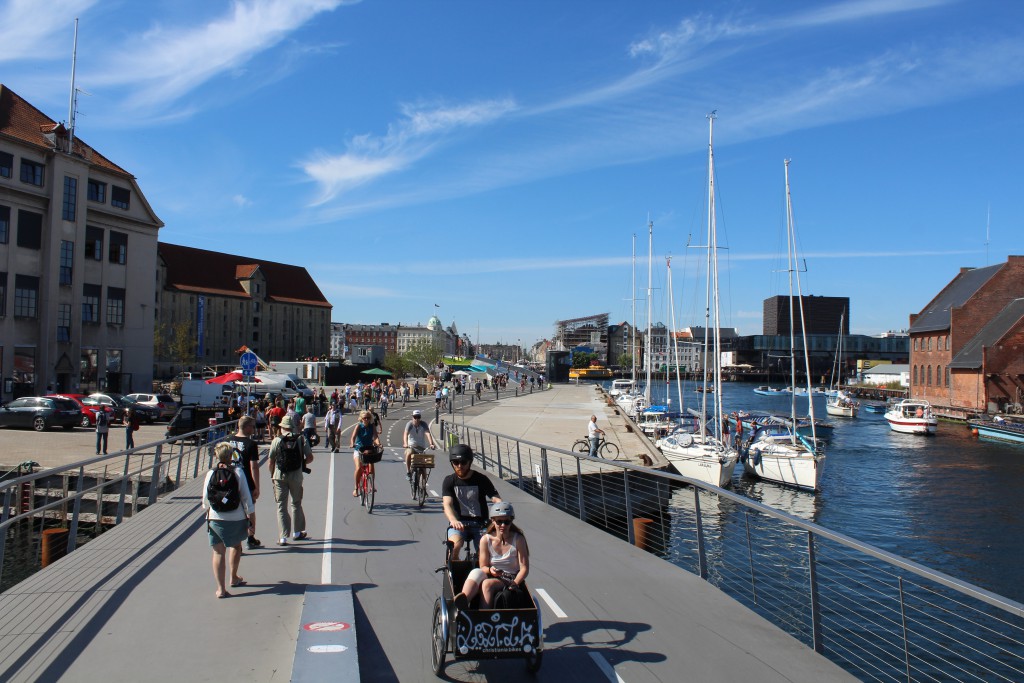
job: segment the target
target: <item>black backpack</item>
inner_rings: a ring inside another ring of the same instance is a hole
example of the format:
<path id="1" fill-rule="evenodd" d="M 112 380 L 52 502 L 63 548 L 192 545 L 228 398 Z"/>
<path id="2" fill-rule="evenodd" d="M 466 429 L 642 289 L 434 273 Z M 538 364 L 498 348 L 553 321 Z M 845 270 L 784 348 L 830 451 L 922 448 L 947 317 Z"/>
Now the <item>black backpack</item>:
<path id="1" fill-rule="evenodd" d="M 96 422 L 97 426 L 106 426 L 108 423 L 108 417 L 105 409 L 97 412 L 96 415 Z"/>
<path id="2" fill-rule="evenodd" d="M 276 466 L 283 472 L 291 472 L 299 469 L 303 466 L 304 458 L 299 435 L 292 434 L 282 436 L 276 458 Z"/>
<path id="3" fill-rule="evenodd" d="M 215 468 L 207 486 L 207 497 L 213 510 L 220 512 L 225 512 L 237 509 L 241 502 L 239 482 L 233 465 L 225 468 L 219 467 Z"/>

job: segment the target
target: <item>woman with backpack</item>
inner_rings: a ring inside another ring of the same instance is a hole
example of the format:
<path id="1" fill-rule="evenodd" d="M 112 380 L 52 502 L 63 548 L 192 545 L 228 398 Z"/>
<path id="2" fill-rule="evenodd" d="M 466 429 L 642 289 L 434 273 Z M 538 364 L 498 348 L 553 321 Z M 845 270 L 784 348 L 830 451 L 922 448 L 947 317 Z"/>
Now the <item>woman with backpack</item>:
<path id="1" fill-rule="evenodd" d="M 224 572 L 229 569 L 229 582 L 231 587 L 245 586 L 246 582 L 238 573 L 242 550 L 241 544 L 247 538 L 255 520 L 255 509 L 246 479 L 240 468 L 232 462 L 236 449 L 229 443 L 220 443 L 215 447 L 216 466 L 208 472 L 204 483 L 202 504 L 207 513 L 206 517 L 209 540 L 213 552 L 212 565 L 217 586 L 216 598 L 230 597 Z"/>

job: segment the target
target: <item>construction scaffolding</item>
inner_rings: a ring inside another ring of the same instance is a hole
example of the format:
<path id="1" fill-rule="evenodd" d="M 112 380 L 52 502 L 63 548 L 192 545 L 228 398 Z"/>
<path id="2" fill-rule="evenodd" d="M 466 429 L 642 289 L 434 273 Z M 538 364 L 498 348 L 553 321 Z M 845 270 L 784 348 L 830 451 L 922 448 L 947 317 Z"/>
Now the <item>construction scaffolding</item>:
<path id="1" fill-rule="evenodd" d="M 554 338 L 560 350 L 570 350 L 580 346 L 592 348 L 602 359 L 606 356 L 608 341 L 609 313 L 603 313 L 574 319 L 556 321 Z"/>

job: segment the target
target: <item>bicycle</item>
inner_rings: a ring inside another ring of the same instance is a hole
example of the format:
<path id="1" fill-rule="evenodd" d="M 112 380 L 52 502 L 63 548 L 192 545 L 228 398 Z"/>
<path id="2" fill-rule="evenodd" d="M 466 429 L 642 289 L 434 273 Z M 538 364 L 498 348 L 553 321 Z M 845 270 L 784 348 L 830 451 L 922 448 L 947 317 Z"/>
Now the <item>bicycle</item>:
<path id="1" fill-rule="evenodd" d="M 374 472 L 372 466 L 381 460 L 383 452 L 383 448 L 378 448 L 370 450 L 368 449 L 360 452 L 360 462 L 361 468 L 358 488 L 361 506 L 366 507 L 368 514 L 372 513 L 375 497 L 376 488 L 375 490 Z"/>
<path id="2" fill-rule="evenodd" d="M 412 499 L 416 501 L 420 508 L 424 506 L 427 496 L 427 481 L 430 475 L 431 470 L 434 466 L 434 454 L 426 454 L 422 448 L 412 447 L 410 484 Z"/>
<path id="3" fill-rule="evenodd" d="M 620 452 L 618 446 L 614 443 L 608 441 L 603 437 L 601 437 L 597 452 L 599 457 L 606 459 L 616 459 Z M 589 438 L 583 438 L 574 442 L 571 450 L 577 453 L 590 454 L 590 442 Z"/>

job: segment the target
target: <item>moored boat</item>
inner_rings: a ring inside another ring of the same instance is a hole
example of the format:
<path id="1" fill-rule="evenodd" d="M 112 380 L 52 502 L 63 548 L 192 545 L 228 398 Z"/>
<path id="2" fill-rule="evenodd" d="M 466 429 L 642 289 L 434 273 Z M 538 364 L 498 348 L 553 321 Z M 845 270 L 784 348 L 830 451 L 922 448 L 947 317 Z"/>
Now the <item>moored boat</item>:
<path id="1" fill-rule="evenodd" d="M 855 418 L 859 408 L 859 403 L 845 392 L 840 389 L 834 396 L 830 396 L 826 402 L 826 411 L 828 415 Z"/>
<path id="2" fill-rule="evenodd" d="M 622 394 L 628 394 L 634 392 L 636 382 L 632 379 L 614 379 L 612 385 L 608 392 L 608 395 L 614 398 Z"/>
<path id="3" fill-rule="evenodd" d="M 925 400 L 905 399 L 892 405 L 884 416 L 893 431 L 900 433 L 929 435 L 936 433 L 938 421 L 933 413 L 929 402 Z"/>
<path id="4" fill-rule="evenodd" d="M 996 440 L 1024 444 L 1024 423 L 1007 419 L 997 414 L 992 420 L 982 419 L 968 421 L 968 425 L 979 437 Z"/>

